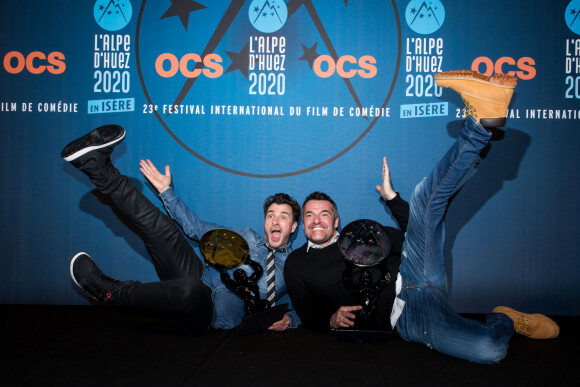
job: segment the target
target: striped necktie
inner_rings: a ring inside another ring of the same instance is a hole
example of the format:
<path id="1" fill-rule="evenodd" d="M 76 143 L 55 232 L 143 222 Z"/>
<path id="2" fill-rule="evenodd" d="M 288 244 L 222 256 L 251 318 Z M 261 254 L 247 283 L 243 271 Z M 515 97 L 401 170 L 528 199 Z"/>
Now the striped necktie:
<path id="1" fill-rule="evenodd" d="M 275 253 L 277 250 L 269 246 L 268 245 L 267 268 L 267 278 L 266 276 L 267 284 L 267 299 L 272 307 L 275 305 L 275 293 L 276 289 L 275 282 Z"/>

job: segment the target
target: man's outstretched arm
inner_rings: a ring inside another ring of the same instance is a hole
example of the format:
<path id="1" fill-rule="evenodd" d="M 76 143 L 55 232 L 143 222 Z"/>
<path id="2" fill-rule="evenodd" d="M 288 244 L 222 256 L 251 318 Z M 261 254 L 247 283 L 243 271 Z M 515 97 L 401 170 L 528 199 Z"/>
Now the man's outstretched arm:
<path id="1" fill-rule="evenodd" d="M 182 228 L 186 235 L 193 239 L 198 240 L 208 231 L 217 228 L 221 228 L 219 225 L 203 221 L 188 207 L 183 202 L 175 193 L 171 187 L 172 178 L 169 165 L 165 166 L 165 174 L 160 173 L 153 163 L 149 160 L 141 160 L 140 165 L 140 170 L 147 179 L 159 193 L 161 198 L 170 217 L 177 221 Z"/>

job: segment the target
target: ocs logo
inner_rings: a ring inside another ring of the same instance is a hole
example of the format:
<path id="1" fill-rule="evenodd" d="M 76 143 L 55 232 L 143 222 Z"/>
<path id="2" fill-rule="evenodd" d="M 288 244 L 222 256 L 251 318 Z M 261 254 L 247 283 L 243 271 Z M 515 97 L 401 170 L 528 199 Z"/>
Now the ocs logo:
<path id="1" fill-rule="evenodd" d="M 430 0 L 426 1 L 422 0 L 411 0 L 406 9 L 405 16 L 408 26 L 417 33 L 426 35 L 436 32 L 443 24 L 445 17 L 445 10 L 443 4 L 438 0 Z"/>
<path id="2" fill-rule="evenodd" d="M 400 16 L 394 1 L 329 1 L 325 3 L 307 0 L 273 0 L 202 1 L 203 7 L 191 0 L 142 1 L 136 17 L 139 78 L 148 103 L 143 105 L 143 114 L 154 114 L 163 128 L 180 146 L 203 162 L 228 173 L 255 178 L 279 178 L 300 175 L 328 165 L 355 147 L 388 112 L 387 104 L 394 92 L 399 72 L 402 40 Z M 288 148 L 297 149 L 290 157 L 273 158 L 271 144 L 262 140 L 275 133 L 283 133 Z M 331 135 L 339 139 L 313 153 L 303 143 L 315 144 Z M 380 14 L 381 22 L 369 29 L 369 17 Z M 252 144 L 252 152 L 248 151 L 238 144 Z M 320 120 L 328 120 L 329 125 L 319 125 Z"/>
<path id="3" fill-rule="evenodd" d="M 580 0 L 572 0 L 568 5 L 565 12 L 565 20 L 568 27 L 575 33 L 580 35 Z"/>
<path id="4" fill-rule="evenodd" d="M 271 33 L 277 31 L 283 27 L 286 22 L 288 15 L 288 11 L 285 2 L 281 0 L 253 0 L 249 8 L 248 13 L 249 20 L 253 27 L 259 31 L 265 33 Z"/>
<path id="5" fill-rule="evenodd" d="M 29 73 L 37 75 L 47 71 L 52 74 L 62 74 L 66 71 L 65 56 L 60 52 L 52 52 L 47 55 L 42 52 L 35 51 L 25 55 L 17 51 L 11 51 L 5 55 L 3 62 L 4 69 L 11 74 L 19 74 L 26 69 Z"/>
<path id="6" fill-rule="evenodd" d="M 472 63 L 472 70 L 476 71 L 486 76 L 490 76 L 494 74 L 494 72 L 518 77 L 519 79 L 526 80 L 532 79 L 536 76 L 535 61 L 532 57 L 522 57 L 517 60 L 511 57 L 501 57 L 494 62 L 490 58 L 482 56 L 475 59 Z"/>
<path id="7" fill-rule="evenodd" d="M 108 31 L 117 31 L 127 26 L 131 19 L 132 15 L 132 7 L 129 0 L 97 0 L 94 7 L 94 11 L 93 11 L 95 20 L 99 26 Z"/>

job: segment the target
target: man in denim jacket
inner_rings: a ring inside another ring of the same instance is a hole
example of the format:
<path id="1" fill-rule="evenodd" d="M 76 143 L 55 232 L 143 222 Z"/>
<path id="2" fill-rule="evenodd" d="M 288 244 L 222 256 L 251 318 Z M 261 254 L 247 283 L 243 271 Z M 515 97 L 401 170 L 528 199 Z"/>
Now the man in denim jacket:
<path id="1" fill-rule="evenodd" d="M 160 278 L 160 282 L 119 281 L 106 276 L 86 253 L 80 252 L 72 258 L 70 266 L 71 277 L 91 298 L 109 303 L 167 312 L 175 325 L 187 331 L 203 330 L 209 327 L 220 329 L 230 329 L 239 325 L 245 314 L 245 305 L 241 298 L 227 288 L 220 279 L 220 272 L 200 259 L 191 244 L 181 232 L 173 218 L 178 222 L 186 235 L 198 241 L 207 231 L 223 227 L 200 220 L 176 195 L 172 188 L 169 166 L 165 167 L 165 175 L 159 173 L 151 161 L 141 161 L 141 170 L 158 192 L 171 218 L 166 215 L 154 205 L 136 188 L 128 177 L 121 175 L 111 162 L 110 156 L 115 146 L 123 140 L 126 134 L 124 129 L 117 125 L 104 125 L 67 145 L 60 155 L 75 167 L 85 173 L 100 191 L 111 199 L 113 204 L 140 232 Z M 250 228 L 232 229 L 244 237 L 249 246 L 251 259 L 261 265 L 266 273 L 266 261 L 269 249 L 275 249 L 276 304 L 290 303 L 283 277 L 283 269 L 286 258 L 290 251 L 289 238 L 296 229 L 300 211 L 298 203 L 287 194 L 276 194 L 267 198 L 264 204 L 264 238 Z M 268 329 L 281 331 L 299 326 L 301 321 L 292 309 L 281 320 L 272 324 Z M 260 298 L 266 299 L 266 275 L 262 275 L 258 282 Z M 238 266 L 250 276 L 253 272 L 249 264 Z M 235 269 L 228 269 L 229 275 L 233 273 Z"/>

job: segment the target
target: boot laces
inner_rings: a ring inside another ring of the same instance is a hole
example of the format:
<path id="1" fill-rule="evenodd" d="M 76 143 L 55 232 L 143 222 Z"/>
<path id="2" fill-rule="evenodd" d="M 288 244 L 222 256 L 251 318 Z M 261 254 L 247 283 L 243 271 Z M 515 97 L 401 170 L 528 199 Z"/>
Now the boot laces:
<path id="1" fill-rule="evenodd" d="M 118 281 L 108 276 L 102 272 L 99 268 L 95 268 L 92 274 L 85 277 L 86 285 L 93 293 L 97 298 L 102 300 L 107 301 L 112 297 L 111 289 L 107 289 L 105 283 L 108 282 L 110 287 L 112 288 Z"/>
<path id="2" fill-rule="evenodd" d="M 477 114 L 476 109 L 471 105 L 467 99 L 463 98 L 462 97 L 464 104 L 465 102 L 465 107 L 462 109 L 463 119 L 467 118 L 470 115 L 476 118 L 478 117 Z"/>
<path id="3" fill-rule="evenodd" d="M 528 320 L 523 317 L 515 317 L 517 318 L 513 318 L 514 322 L 514 327 L 516 331 L 517 332 L 524 335 L 528 335 Z"/>

